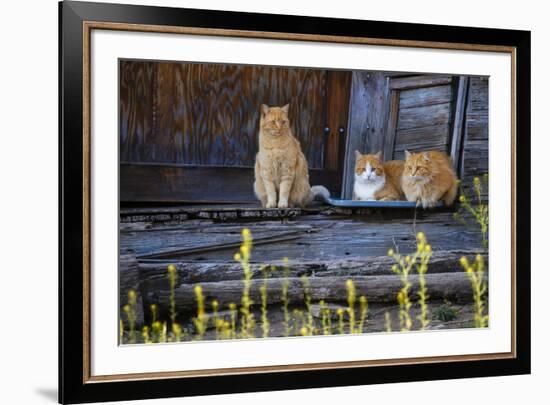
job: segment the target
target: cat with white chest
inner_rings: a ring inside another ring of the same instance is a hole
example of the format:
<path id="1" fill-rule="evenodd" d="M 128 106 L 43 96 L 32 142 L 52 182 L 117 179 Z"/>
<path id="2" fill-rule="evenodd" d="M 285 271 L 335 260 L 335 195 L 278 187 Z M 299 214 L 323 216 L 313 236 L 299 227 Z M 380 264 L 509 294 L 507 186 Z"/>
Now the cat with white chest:
<path id="1" fill-rule="evenodd" d="M 403 200 L 403 195 L 400 184 L 400 178 L 403 171 L 403 161 L 396 161 L 382 162 L 382 151 L 375 154 L 369 154 L 363 155 L 359 151 L 355 151 L 356 162 L 355 167 L 355 179 L 353 193 L 353 200 L 381 200 L 385 201 L 394 200 Z"/>

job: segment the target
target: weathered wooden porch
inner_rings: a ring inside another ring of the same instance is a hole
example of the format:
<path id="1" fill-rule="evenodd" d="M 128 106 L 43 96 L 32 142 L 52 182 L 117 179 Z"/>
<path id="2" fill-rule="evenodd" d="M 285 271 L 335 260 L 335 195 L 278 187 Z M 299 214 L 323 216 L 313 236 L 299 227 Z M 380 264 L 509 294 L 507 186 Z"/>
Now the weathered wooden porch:
<path id="1" fill-rule="evenodd" d="M 120 237 L 121 263 L 121 293 L 129 289 L 139 290 L 142 320 L 150 321 L 147 311 L 151 304 L 156 304 L 162 317 L 168 318 L 169 300 L 168 264 L 174 264 L 177 269 L 176 305 L 183 324 L 189 325 L 196 309 L 194 286 L 200 284 L 207 302 L 218 301 L 220 308 L 227 309 L 230 302 L 239 303 L 243 288 L 243 269 L 233 258 L 241 243 L 241 231 L 246 226 L 255 238 L 251 263 L 253 276 L 251 295 L 257 311 L 260 300 L 259 287 L 264 283 L 262 265 L 275 266 L 278 270 L 270 273 L 266 282 L 270 312 L 280 313 L 283 258 L 288 258 L 289 302 L 293 308 L 304 308 L 304 293 L 300 277 L 308 276 L 312 301 L 322 300 L 336 306 L 346 305 L 346 279 L 354 279 L 358 294 L 367 296 L 373 312 L 369 318 L 373 331 L 382 330 L 384 312 L 396 312 L 396 294 L 402 286 L 400 279 L 390 270 L 394 260 L 387 255 L 388 248 L 406 254 L 416 250 L 416 232 L 424 232 L 434 251 L 427 278 L 431 304 L 435 307 L 446 301 L 452 302 L 463 316 L 444 327 L 462 327 L 471 321 L 470 301 L 472 296 L 470 283 L 458 261 L 461 256 L 473 257 L 479 253 L 484 254 L 481 248 L 481 235 L 475 229 L 466 229 L 453 218 L 453 210 L 443 209 L 429 211 L 344 209 L 320 205 L 308 209 L 266 210 L 254 205 L 219 206 L 184 205 L 169 207 L 145 208 L 128 208 L 121 211 Z M 413 296 L 418 286 L 417 276 L 411 276 Z M 439 328 L 443 324 L 437 321 L 431 326 Z M 274 319 L 274 333 L 279 327 Z"/>
<path id="2" fill-rule="evenodd" d="M 473 178 L 488 173 L 488 78 L 480 77 L 259 66 L 241 66 L 167 62 L 121 61 L 120 147 L 120 301 L 123 306 L 128 289 L 138 290 L 138 323 L 149 322 L 149 305 L 156 304 L 163 319 L 168 319 L 169 291 L 167 265 L 177 266 L 176 307 L 181 325 L 192 328 L 191 319 L 196 310 L 193 288 L 200 283 L 209 306 L 215 298 L 225 312 L 229 303 L 241 301 L 243 271 L 232 255 L 239 250 L 242 228 L 250 228 L 253 238 L 251 299 L 256 303 L 251 310 L 258 312 L 259 286 L 264 285 L 262 265 L 272 265 L 280 270 L 271 273 L 266 284 L 273 336 L 280 336 L 282 259 L 289 258 L 289 298 L 292 308 L 304 308 L 304 294 L 299 277 L 307 275 L 315 306 L 321 298 L 336 309 L 346 304 L 345 280 L 354 278 L 358 295 L 366 294 L 369 300 L 369 331 L 383 330 L 386 311 L 396 320 L 396 295 L 401 285 L 398 276 L 391 272 L 392 259 L 387 256 L 388 248 L 407 254 L 415 249 L 415 233 L 424 232 L 434 252 L 428 275 L 430 306 L 434 309 L 448 301 L 459 310 L 457 319 L 443 324 L 433 318 L 431 328 L 471 326 L 471 287 L 458 261 L 461 256 L 471 257 L 484 251 L 478 230 L 461 225 L 453 216 L 456 207 L 426 211 L 410 209 L 345 209 L 319 204 L 305 209 L 261 210 L 252 192 L 254 158 L 256 153 L 260 103 L 283 105 L 290 101 L 290 120 L 309 163 L 311 184 L 324 184 L 335 197 L 350 198 L 353 181 L 354 149 L 370 154 L 383 150 L 385 159 L 403 159 L 403 151 L 442 150 L 450 155 L 467 194 Z M 411 297 L 416 297 L 417 279 L 413 275 Z"/>

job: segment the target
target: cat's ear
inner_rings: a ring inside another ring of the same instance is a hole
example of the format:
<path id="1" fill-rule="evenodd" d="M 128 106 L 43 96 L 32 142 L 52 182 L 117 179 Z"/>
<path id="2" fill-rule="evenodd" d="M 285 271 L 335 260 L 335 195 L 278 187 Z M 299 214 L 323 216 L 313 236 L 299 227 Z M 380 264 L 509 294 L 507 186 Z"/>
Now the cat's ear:
<path id="1" fill-rule="evenodd" d="M 404 151 L 405 157 L 405 159 L 409 159 L 411 157 L 411 153 L 407 150 Z"/>
<path id="2" fill-rule="evenodd" d="M 357 159 L 358 159 L 363 155 L 357 150 L 354 151 L 355 157 Z"/>
<path id="3" fill-rule="evenodd" d="M 288 103 L 282 107 L 281 106 L 281 110 L 284 112 L 282 113 L 288 114 L 289 110 L 289 105 Z"/>
<path id="4" fill-rule="evenodd" d="M 424 151 L 423 156 L 424 160 L 426 161 L 430 161 L 428 154 L 425 152 Z"/>
<path id="5" fill-rule="evenodd" d="M 265 116 L 269 110 L 269 106 L 268 106 L 265 104 L 261 104 L 261 110 L 262 116 Z"/>
<path id="6" fill-rule="evenodd" d="M 382 156 L 383 152 L 381 150 L 379 151 L 374 155 L 380 160 L 381 162 L 382 160 Z"/>

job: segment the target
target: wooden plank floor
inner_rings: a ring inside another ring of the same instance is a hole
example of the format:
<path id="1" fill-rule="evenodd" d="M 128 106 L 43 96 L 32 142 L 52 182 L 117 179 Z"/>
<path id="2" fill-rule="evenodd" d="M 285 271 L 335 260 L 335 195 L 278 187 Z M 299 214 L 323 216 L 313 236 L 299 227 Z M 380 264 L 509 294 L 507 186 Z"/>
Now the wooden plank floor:
<path id="1" fill-rule="evenodd" d="M 405 254 L 415 250 L 415 236 L 417 232 L 424 232 L 434 252 L 430 266 L 430 277 L 433 277 L 430 295 L 441 300 L 452 300 L 458 305 L 457 297 L 471 297 L 469 283 L 465 278 L 457 259 L 464 255 L 471 258 L 482 251 L 480 232 L 465 227 L 453 218 L 453 210 L 443 209 L 424 211 L 385 209 L 343 209 L 320 205 L 306 209 L 276 210 L 264 210 L 254 205 L 200 205 L 122 208 L 120 212 L 121 289 L 120 302 L 125 303 L 128 288 L 137 289 L 141 308 L 138 325 L 147 320 L 147 308 L 156 303 L 162 316 L 168 317 L 166 301 L 169 286 L 166 269 L 169 264 L 175 264 L 177 269 L 178 312 L 182 317 L 182 324 L 189 324 L 194 308 L 193 286 L 199 284 L 203 286 L 208 303 L 215 299 L 225 306 L 229 302 L 240 302 L 242 268 L 233 258 L 241 243 L 241 230 L 246 227 L 251 231 L 254 241 L 251 264 L 252 277 L 256 283 L 266 274 L 261 271 L 263 264 L 275 265 L 278 270 L 283 269 L 283 258 L 289 258 L 289 277 L 295 279 L 297 305 L 301 299 L 299 276 L 306 275 L 319 292 L 319 296 L 337 303 L 345 299 L 344 285 L 347 279 L 352 278 L 358 282 L 359 293 L 367 293 L 375 300 L 387 302 L 388 310 L 393 310 L 395 297 L 400 285 L 391 271 L 393 260 L 386 255 L 390 248 Z M 279 280 L 270 280 L 270 304 L 277 306 Z M 269 278 L 282 278 L 282 271 L 275 271 Z M 326 296 L 322 295 L 337 288 L 338 293 Z M 388 287 L 377 290 L 376 283 Z"/>
<path id="2" fill-rule="evenodd" d="M 158 258 L 222 262 L 232 260 L 233 253 L 238 250 L 241 230 L 245 227 L 250 230 L 256 242 L 253 253 L 253 261 L 269 262 L 279 260 L 285 257 L 292 261 L 349 259 L 385 255 L 390 247 L 405 254 L 415 249 L 415 232 L 423 231 L 435 251 L 456 250 L 470 250 L 480 246 L 480 234 L 475 230 L 466 228 L 454 219 L 451 211 L 441 210 L 416 212 L 416 218 L 413 210 L 346 210 L 324 207 L 305 210 L 263 210 L 256 208 L 230 207 L 207 207 L 188 206 L 190 207 L 126 209 L 121 211 L 120 251 L 133 250 L 139 259 Z"/>

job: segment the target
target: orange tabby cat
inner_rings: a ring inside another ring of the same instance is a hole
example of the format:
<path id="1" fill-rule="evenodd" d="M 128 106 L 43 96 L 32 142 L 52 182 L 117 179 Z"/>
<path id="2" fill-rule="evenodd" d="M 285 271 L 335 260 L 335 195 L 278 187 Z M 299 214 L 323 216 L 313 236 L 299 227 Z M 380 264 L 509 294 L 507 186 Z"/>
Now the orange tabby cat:
<path id="1" fill-rule="evenodd" d="M 437 151 L 431 151 L 416 153 L 412 153 L 405 151 L 406 160 L 401 182 L 403 191 L 408 201 L 415 201 L 421 204 L 423 208 L 433 207 L 441 198 L 447 206 L 452 205 L 456 197 L 457 191 L 457 178 L 450 158 L 444 153 Z"/>
<path id="2" fill-rule="evenodd" d="M 355 169 L 355 179 L 353 197 L 354 200 L 401 200 L 403 196 L 400 185 L 400 180 L 403 169 L 404 162 L 395 160 L 383 163 L 381 159 L 382 155 L 381 151 L 376 154 L 369 154 L 363 155 L 359 151 L 355 151 L 356 160 Z"/>
<path id="3" fill-rule="evenodd" d="M 259 144 L 259 151 L 256 157 L 254 191 L 264 208 L 273 208 L 304 207 L 313 200 L 316 196 L 320 195 L 329 198 L 329 191 L 323 186 L 310 187 L 307 160 L 301 150 L 299 141 L 293 136 L 290 126 L 288 115 L 289 108 L 288 104 L 282 107 L 272 107 L 262 104 L 261 109 Z"/>

